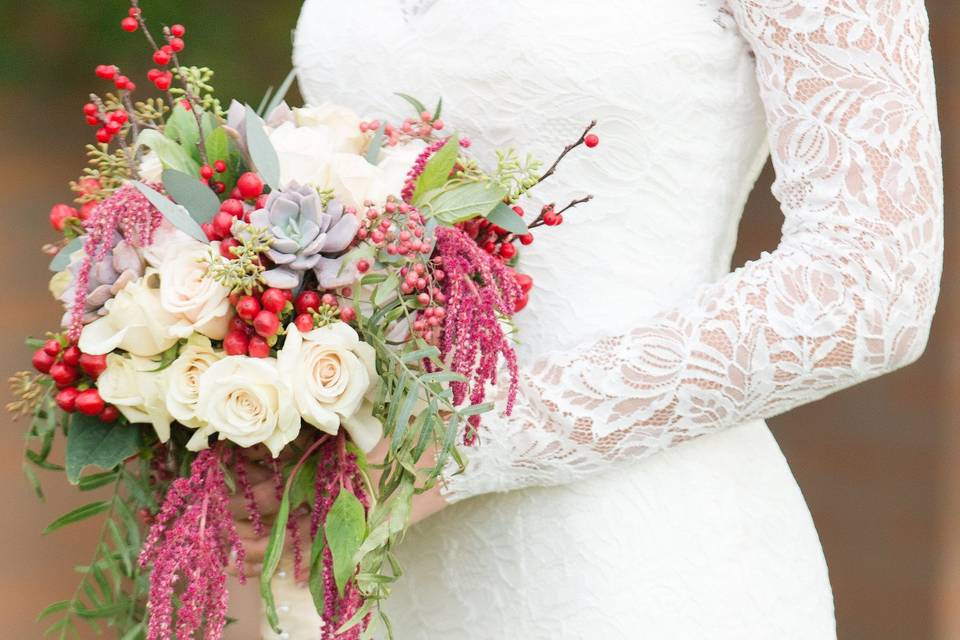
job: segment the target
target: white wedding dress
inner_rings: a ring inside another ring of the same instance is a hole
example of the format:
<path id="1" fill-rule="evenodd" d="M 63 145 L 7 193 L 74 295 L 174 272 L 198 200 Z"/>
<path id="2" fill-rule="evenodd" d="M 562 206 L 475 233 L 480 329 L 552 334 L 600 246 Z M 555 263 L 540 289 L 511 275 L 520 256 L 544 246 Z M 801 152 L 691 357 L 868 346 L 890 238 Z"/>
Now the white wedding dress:
<path id="1" fill-rule="evenodd" d="M 448 498 L 456 504 L 411 530 L 400 550 L 407 570 L 388 606 L 398 640 L 585 638 L 824 640 L 835 636 L 832 596 L 820 543 L 801 493 L 763 419 L 907 364 L 923 352 L 938 292 L 942 249 L 941 163 L 926 15 L 921 0 L 806 0 L 306 0 L 295 37 L 295 63 L 307 102 L 335 101 L 374 117 L 406 113 L 394 90 L 431 102 L 443 95 L 447 123 L 473 139 L 476 156 L 490 161 L 492 148 L 513 145 L 549 161 L 595 117 L 602 145 L 573 153 L 539 195 L 560 202 L 589 190 L 597 199 L 568 213 L 565 225 L 542 230 L 523 256 L 522 268 L 537 282 L 530 305 L 520 316 L 522 393 L 513 417 L 488 416 L 466 473 L 448 478 Z M 742 208 L 770 147 L 777 172 L 776 194 L 787 218 L 778 250 L 728 274 Z M 305 591 L 280 581 L 282 638 L 317 638 L 319 626 Z"/>

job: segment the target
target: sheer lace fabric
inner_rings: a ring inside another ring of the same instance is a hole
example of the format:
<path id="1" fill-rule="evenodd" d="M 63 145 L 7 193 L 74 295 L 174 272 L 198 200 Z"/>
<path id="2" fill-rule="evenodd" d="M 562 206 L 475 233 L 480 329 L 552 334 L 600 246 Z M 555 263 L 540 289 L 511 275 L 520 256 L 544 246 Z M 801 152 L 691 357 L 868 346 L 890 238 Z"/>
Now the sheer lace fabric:
<path id="1" fill-rule="evenodd" d="M 629 331 L 542 356 L 522 370 L 520 397 L 512 416 L 488 415 L 465 473 L 448 477 L 447 497 L 451 501 L 489 492 L 570 482 L 609 467 L 610 463 L 641 458 L 698 436 L 758 418 L 766 418 L 913 362 L 923 351 L 938 294 L 942 260 L 942 184 L 940 144 L 926 14 L 921 0 L 873 2 L 866 0 L 732 0 L 726 8 L 754 52 L 777 179 L 773 190 L 785 213 L 782 241 L 777 250 L 698 290 L 694 296 Z"/>

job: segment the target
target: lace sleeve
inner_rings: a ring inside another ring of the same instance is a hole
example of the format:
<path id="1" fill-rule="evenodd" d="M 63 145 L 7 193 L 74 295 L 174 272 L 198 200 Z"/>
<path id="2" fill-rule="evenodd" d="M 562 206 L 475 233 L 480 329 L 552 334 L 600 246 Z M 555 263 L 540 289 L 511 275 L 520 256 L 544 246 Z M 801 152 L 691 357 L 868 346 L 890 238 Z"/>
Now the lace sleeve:
<path id="1" fill-rule="evenodd" d="M 548 354 L 521 372 L 521 393 L 512 417 L 488 415 L 466 473 L 448 477 L 447 498 L 451 502 L 480 493 L 569 482 L 620 461 L 638 459 L 694 437 L 757 418 L 766 418 L 913 362 L 924 350 L 938 293 L 942 261 L 942 184 L 940 144 L 926 12 L 921 0 L 866 2 L 859 0 L 729 0 L 729 9 L 755 53 L 777 178 L 774 190 L 786 216 L 779 248 L 698 291 L 693 298 L 625 334 L 613 336 L 570 352 Z"/>

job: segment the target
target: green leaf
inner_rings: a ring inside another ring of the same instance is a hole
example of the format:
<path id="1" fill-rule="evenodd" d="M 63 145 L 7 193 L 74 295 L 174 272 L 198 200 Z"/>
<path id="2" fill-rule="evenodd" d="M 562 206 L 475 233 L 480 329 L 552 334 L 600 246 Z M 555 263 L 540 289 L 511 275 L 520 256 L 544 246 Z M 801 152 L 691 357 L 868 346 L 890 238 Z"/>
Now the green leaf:
<path id="1" fill-rule="evenodd" d="M 435 346 L 431 346 L 406 353 L 401 356 L 401 361 L 405 363 L 416 363 L 424 359 L 434 360 L 440 357 L 440 350 Z"/>
<path id="2" fill-rule="evenodd" d="M 409 95 L 401 93 L 394 93 L 399 97 L 409 103 L 417 112 L 418 118 L 423 112 L 427 110 L 424 104 L 415 98 Z"/>
<path id="3" fill-rule="evenodd" d="M 500 203 L 507 194 L 506 188 L 492 183 L 470 182 L 448 190 L 441 190 L 424 196 L 424 202 L 421 207 L 429 218 L 435 218 L 440 224 L 451 225 L 479 216 L 485 217 Z"/>
<path id="4" fill-rule="evenodd" d="M 113 501 L 98 501 L 82 506 L 59 518 L 46 527 L 43 533 L 48 534 L 70 524 L 83 520 L 108 511 L 111 507 Z"/>
<path id="5" fill-rule="evenodd" d="M 400 283 L 400 278 L 397 272 L 393 271 L 386 280 L 379 284 L 375 292 L 373 301 L 376 306 L 381 306 L 391 299 L 395 293 Z"/>
<path id="6" fill-rule="evenodd" d="M 211 221 L 215 214 L 219 211 L 220 203 L 219 199 L 210 188 L 194 177 L 173 169 L 163 171 L 162 178 L 164 188 L 176 203 L 187 209 L 193 219 L 198 223 L 202 224 Z"/>
<path id="7" fill-rule="evenodd" d="M 93 418 L 76 412 L 71 418 L 66 450 L 66 469 L 68 481 L 76 486 L 79 482 L 82 471 L 89 466 L 97 466 L 105 470 L 113 470 L 127 458 L 139 452 L 141 441 L 138 425 L 124 425 L 119 423 L 107 424 Z"/>
<path id="8" fill-rule="evenodd" d="M 136 141 L 136 146 L 146 146 L 157 153 L 162 163 L 167 167 L 189 174 L 197 174 L 199 170 L 199 164 L 186 149 L 156 130 L 152 129 L 144 129 L 139 135 Z"/>
<path id="9" fill-rule="evenodd" d="M 115 470 L 101 473 L 93 474 L 84 477 L 79 480 L 78 487 L 81 491 L 90 491 L 112 483 L 117 481 L 120 476 L 119 472 Z"/>
<path id="10" fill-rule="evenodd" d="M 452 135 L 447 141 L 430 159 L 427 163 L 417 182 L 412 199 L 413 204 L 418 205 L 426 194 L 442 187 L 446 184 L 459 156 L 459 139 L 458 135 Z"/>
<path id="11" fill-rule="evenodd" d="M 269 117 L 270 113 L 283 102 L 293 83 L 296 78 L 296 69 L 291 69 L 265 108 L 259 112 L 265 117 Z"/>
<path id="12" fill-rule="evenodd" d="M 207 137 L 205 142 L 208 158 L 211 163 L 221 160 L 226 163 L 227 167 L 226 171 L 220 174 L 217 179 L 227 184 L 233 184 L 237 173 L 239 169 L 238 164 L 239 160 L 236 153 L 231 153 L 231 142 L 229 137 L 223 127 L 216 127 Z"/>
<path id="13" fill-rule="evenodd" d="M 471 405 L 458 410 L 458 412 L 461 417 L 465 417 L 482 414 L 491 411 L 494 407 L 494 403 L 490 402 Z"/>
<path id="14" fill-rule="evenodd" d="M 386 126 L 381 126 L 376 131 L 370 143 L 365 156 L 367 161 L 371 164 L 376 165 L 381 151 L 383 139 L 385 135 Z"/>
<path id="15" fill-rule="evenodd" d="M 72 240 L 58 252 L 49 265 L 50 271 L 57 272 L 63 271 L 69 266 L 72 255 L 77 251 L 81 250 L 85 242 L 86 236 L 78 236 Z"/>
<path id="16" fill-rule="evenodd" d="M 332 554 L 334 578 L 340 595 L 342 596 L 346 585 L 356 570 L 354 558 L 362 543 L 366 532 L 366 523 L 364 507 L 354 494 L 342 489 L 327 516 L 324 528 L 327 541 Z"/>
<path id="17" fill-rule="evenodd" d="M 183 232 L 200 241 L 205 243 L 209 241 L 199 224 L 193 219 L 184 207 L 174 203 L 160 193 L 143 183 L 139 182 L 131 182 L 161 213 L 168 221 Z"/>
<path id="18" fill-rule="evenodd" d="M 310 576 L 309 574 L 308 587 L 310 592 L 315 606 L 318 611 L 322 611 L 325 605 L 325 595 L 323 583 L 323 569 L 322 554 L 325 544 L 325 536 L 319 531 L 312 543 L 311 547 Z"/>
<path id="19" fill-rule="evenodd" d="M 443 105 L 443 100 L 442 95 L 438 100 L 438 102 L 433 114 L 432 121 L 436 122 L 436 120 L 440 119 L 442 113 Z"/>
<path id="20" fill-rule="evenodd" d="M 200 138 L 200 134 L 196 116 L 179 103 L 174 106 L 164 126 L 164 136 L 176 142 L 193 157 L 200 158 L 197 149 L 197 144 Z"/>
<path id="21" fill-rule="evenodd" d="M 256 170 L 260 176 L 272 189 L 280 189 L 280 168 L 278 156 L 265 130 L 263 121 L 249 105 L 247 105 L 245 124 L 248 146 L 251 158 Z"/>
<path id="22" fill-rule="evenodd" d="M 501 202 L 486 216 L 488 221 L 511 233 L 518 235 L 528 234 L 529 230 L 526 224 L 521 217 L 513 209 L 502 202 Z"/>
<path id="23" fill-rule="evenodd" d="M 435 383 L 466 382 L 469 380 L 464 376 L 452 371 L 447 370 L 445 371 L 438 371 L 424 374 L 420 377 L 420 381 L 426 384 Z"/>
<path id="24" fill-rule="evenodd" d="M 38 623 L 44 618 L 55 613 L 68 609 L 73 601 L 67 600 L 51 603 L 39 613 L 36 619 Z"/>

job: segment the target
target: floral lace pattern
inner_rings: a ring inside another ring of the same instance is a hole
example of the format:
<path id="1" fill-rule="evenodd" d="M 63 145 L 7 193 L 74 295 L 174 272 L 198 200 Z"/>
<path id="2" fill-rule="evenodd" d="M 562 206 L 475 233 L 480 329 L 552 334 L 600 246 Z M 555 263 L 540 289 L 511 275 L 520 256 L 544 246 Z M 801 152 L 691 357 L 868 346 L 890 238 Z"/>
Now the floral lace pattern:
<path id="1" fill-rule="evenodd" d="M 766 418 L 913 362 L 924 350 L 938 294 L 942 263 L 942 183 L 940 143 L 926 13 L 921 0 L 870 2 L 866 0 L 731 0 L 726 7 L 756 56 L 757 76 L 767 115 L 771 151 L 777 175 L 774 192 L 786 216 L 779 248 L 714 283 L 702 286 L 693 297 L 632 330 L 572 349 L 545 354 L 521 370 L 521 391 L 512 416 L 488 416 L 465 473 L 448 477 L 448 498 L 451 502 L 482 493 L 569 482 L 609 467 L 611 462 L 638 459 L 696 437 L 757 418 Z"/>

